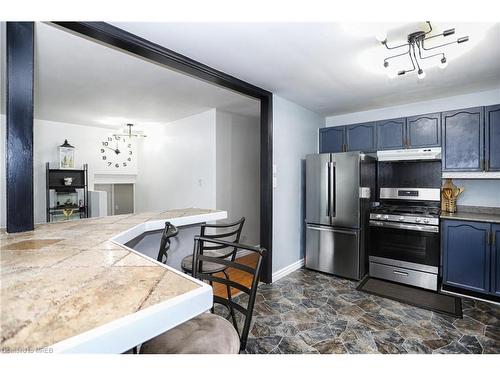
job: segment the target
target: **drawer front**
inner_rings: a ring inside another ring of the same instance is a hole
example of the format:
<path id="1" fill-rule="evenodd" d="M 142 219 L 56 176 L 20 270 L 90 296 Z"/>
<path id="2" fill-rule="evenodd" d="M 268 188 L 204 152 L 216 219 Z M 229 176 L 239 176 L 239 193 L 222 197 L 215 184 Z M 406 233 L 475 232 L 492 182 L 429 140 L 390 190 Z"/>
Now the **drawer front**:
<path id="1" fill-rule="evenodd" d="M 410 285 L 432 290 L 437 290 L 437 275 L 420 271 L 386 265 L 378 263 L 370 262 L 369 271 L 370 276 L 378 278 Z"/>

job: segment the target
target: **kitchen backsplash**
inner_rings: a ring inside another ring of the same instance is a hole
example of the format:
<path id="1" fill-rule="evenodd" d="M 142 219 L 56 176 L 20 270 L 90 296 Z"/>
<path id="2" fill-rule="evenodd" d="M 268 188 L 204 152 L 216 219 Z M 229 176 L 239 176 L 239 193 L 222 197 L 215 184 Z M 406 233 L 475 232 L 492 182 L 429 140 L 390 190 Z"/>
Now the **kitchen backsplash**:
<path id="1" fill-rule="evenodd" d="M 500 179 L 483 180 L 485 179 L 478 180 L 470 179 L 452 179 L 453 183 L 458 187 L 464 187 L 464 192 L 459 197 L 457 203 L 458 205 L 471 206 L 477 206 L 500 207 Z"/>

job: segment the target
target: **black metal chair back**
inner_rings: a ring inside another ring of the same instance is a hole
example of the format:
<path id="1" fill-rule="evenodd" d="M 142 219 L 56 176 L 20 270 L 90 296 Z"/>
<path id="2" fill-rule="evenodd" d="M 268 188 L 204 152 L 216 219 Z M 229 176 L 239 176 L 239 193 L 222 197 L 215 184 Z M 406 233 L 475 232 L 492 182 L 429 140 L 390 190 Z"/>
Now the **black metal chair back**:
<path id="1" fill-rule="evenodd" d="M 248 301 L 245 306 L 241 305 L 231 298 L 226 298 L 214 295 L 214 303 L 218 303 L 227 307 L 228 309 L 240 312 L 245 318 L 242 331 L 240 332 L 237 322 L 233 318 L 233 324 L 240 337 L 240 350 L 245 350 L 250 327 L 256 295 L 263 256 L 264 256 L 267 250 L 265 248 L 257 247 L 236 243 L 232 243 L 218 239 L 196 236 L 194 242 L 193 277 L 197 278 L 203 281 L 214 282 L 222 284 L 229 288 L 234 288 L 248 295 Z M 237 249 L 243 249 L 258 254 L 257 262 L 255 267 L 248 266 L 231 260 L 203 255 L 202 250 L 207 244 L 216 245 L 227 247 L 231 246 Z M 250 288 L 240 283 L 211 274 L 200 272 L 202 265 L 205 262 L 217 263 L 241 271 L 248 273 L 252 276 Z"/>
<path id="2" fill-rule="evenodd" d="M 223 240 L 232 243 L 239 243 L 243 226 L 245 221 L 245 217 L 243 217 L 236 222 L 220 224 L 202 224 L 201 227 L 200 236 L 206 238 Z M 222 244 L 206 243 L 202 245 L 201 253 L 206 250 L 210 251 L 214 250 L 222 252 L 222 250 L 227 249 L 229 246 Z M 227 259 L 230 255 L 232 261 L 236 258 L 237 248 L 234 247 L 232 252 L 225 256 Z"/>
<path id="3" fill-rule="evenodd" d="M 157 261 L 161 262 L 165 264 L 167 263 L 168 255 L 168 251 L 171 245 L 170 238 L 174 237 L 178 235 L 178 229 L 174 225 L 167 221 L 165 223 L 165 227 L 163 231 L 158 254 Z"/>

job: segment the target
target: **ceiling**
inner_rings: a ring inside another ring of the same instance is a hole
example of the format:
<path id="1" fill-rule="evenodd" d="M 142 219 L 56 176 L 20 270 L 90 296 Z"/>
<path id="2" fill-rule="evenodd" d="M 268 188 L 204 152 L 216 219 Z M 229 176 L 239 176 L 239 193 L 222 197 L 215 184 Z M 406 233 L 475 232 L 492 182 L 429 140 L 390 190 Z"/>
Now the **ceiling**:
<path id="1" fill-rule="evenodd" d="M 446 38 L 451 39 L 466 35 L 471 36 L 468 43 L 450 45 L 442 50 L 447 53 L 449 65 L 444 71 L 435 66 L 426 67 L 427 78 L 419 81 L 415 74 L 392 78 L 388 77 L 382 65 L 383 58 L 389 55 L 382 45 L 374 37 L 382 30 L 386 31 L 391 44 L 403 40 L 413 31 L 426 29 L 425 23 L 388 24 L 376 23 L 151 23 L 112 23 L 117 26 L 231 75 L 268 90 L 325 116 L 359 111 L 491 89 L 500 87 L 500 24 L 433 22 L 434 30 L 441 31 L 452 27 L 456 28 L 456 34 Z M 399 59 L 391 67 L 408 63 Z"/>
<path id="2" fill-rule="evenodd" d="M 256 100 L 202 81 L 75 35 L 48 24 L 36 23 L 35 34 L 36 41 L 35 56 L 36 67 L 35 80 L 35 117 L 40 119 L 93 126 L 117 128 L 129 122 L 139 125 L 163 124 L 214 108 L 249 116 L 260 116 L 260 103 Z"/>

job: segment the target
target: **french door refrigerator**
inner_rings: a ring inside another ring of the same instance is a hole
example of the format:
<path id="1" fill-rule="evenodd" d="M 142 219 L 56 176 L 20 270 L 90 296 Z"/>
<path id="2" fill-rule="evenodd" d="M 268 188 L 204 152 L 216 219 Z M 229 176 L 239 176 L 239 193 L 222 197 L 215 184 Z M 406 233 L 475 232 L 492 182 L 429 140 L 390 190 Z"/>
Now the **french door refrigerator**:
<path id="1" fill-rule="evenodd" d="M 370 205 L 375 191 L 376 159 L 369 155 L 358 152 L 346 152 L 331 154 L 312 154 L 306 156 L 306 235 L 305 264 L 306 268 L 324 272 L 351 279 L 360 280 L 366 273 L 368 263 L 364 244 L 367 236 L 369 211 Z"/>

